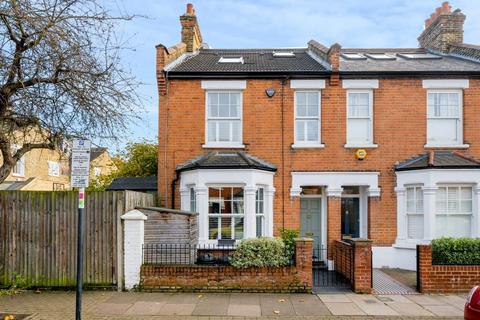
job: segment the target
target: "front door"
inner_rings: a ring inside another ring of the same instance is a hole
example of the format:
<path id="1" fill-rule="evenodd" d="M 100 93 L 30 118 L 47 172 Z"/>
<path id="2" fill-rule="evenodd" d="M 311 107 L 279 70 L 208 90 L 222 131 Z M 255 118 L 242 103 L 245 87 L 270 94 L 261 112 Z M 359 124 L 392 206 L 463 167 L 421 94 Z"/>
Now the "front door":
<path id="1" fill-rule="evenodd" d="M 351 198 L 342 198 L 341 205 L 341 223 L 342 225 L 341 230 L 342 236 L 345 236 L 353 238 L 359 238 L 360 234 L 360 208 L 359 204 L 360 202 L 358 197 L 353 197 Z"/>
<path id="2" fill-rule="evenodd" d="M 301 224 L 300 233 L 302 237 L 308 237 L 314 239 L 314 248 L 320 248 L 321 244 L 321 198 L 300 198 L 300 208 Z"/>

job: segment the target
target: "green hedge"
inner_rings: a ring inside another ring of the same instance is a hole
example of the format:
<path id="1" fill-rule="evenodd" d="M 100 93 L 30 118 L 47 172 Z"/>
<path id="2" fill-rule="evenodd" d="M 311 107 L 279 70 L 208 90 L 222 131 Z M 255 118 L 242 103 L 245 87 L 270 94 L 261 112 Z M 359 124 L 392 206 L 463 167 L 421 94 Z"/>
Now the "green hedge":
<path id="1" fill-rule="evenodd" d="M 236 249 L 230 261 L 231 265 L 237 268 L 260 267 L 277 267 L 284 266 L 289 264 L 289 260 L 285 254 L 285 244 L 281 239 L 275 238 L 253 238 L 251 239 L 242 240 Z"/>
<path id="2" fill-rule="evenodd" d="M 480 265 L 480 238 L 442 238 L 438 239 L 432 240 L 432 263 L 439 265 Z"/>

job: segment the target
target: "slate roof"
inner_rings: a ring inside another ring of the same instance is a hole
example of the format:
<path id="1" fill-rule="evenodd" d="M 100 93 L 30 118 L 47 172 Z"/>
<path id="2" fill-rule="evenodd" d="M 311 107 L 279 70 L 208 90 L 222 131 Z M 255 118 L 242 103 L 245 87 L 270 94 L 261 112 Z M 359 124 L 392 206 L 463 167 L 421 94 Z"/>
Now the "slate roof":
<path id="1" fill-rule="evenodd" d="M 358 53 L 362 54 L 375 53 L 386 53 L 396 58 L 393 60 L 381 60 L 373 59 L 368 57 L 364 60 L 359 60 L 347 59 L 341 56 L 340 59 L 340 72 L 346 73 L 350 72 L 354 73 L 357 72 L 361 73 L 368 72 L 376 73 L 393 72 L 411 72 L 415 73 L 430 72 L 434 73 L 447 72 L 457 73 L 468 72 L 475 72 L 480 73 L 480 62 L 475 62 L 470 59 L 462 58 L 458 56 L 448 55 L 444 55 L 434 52 L 428 51 L 429 54 L 436 56 L 438 58 L 426 59 L 410 59 L 400 56 L 406 53 L 427 53 L 426 49 L 420 48 L 377 48 L 373 49 L 351 48 L 341 49 L 341 53 Z"/>
<path id="2" fill-rule="evenodd" d="M 287 49 L 283 48 L 281 49 L 200 49 L 198 53 L 187 58 L 183 61 L 169 70 L 169 75 L 173 75 L 181 73 L 189 73 L 193 72 L 200 73 L 247 73 L 256 72 L 260 73 L 271 72 L 302 72 L 311 73 L 326 72 L 327 68 L 309 54 L 307 48 L 301 48 Z M 239 57 L 243 57 L 244 63 L 219 63 L 220 57 Z M 275 52 L 292 52 L 296 55 L 293 57 L 277 57 L 272 54 Z"/>
<path id="3" fill-rule="evenodd" d="M 407 160 L 401 162 L 395 165 L 395 170 L 398 171 L 425 169 L 472 169 L 476 168 L 480 169 L 480 160 L 477 159 L 470 156 L 450 151 L 432 151 L 428 153 L 417 155 Z"/>
<path id="4" fill-rule="evenodd" d="M 157 191 L 157 176 L 149 176 L 147 177 L 125 177 L 115 178 L 111 183 L 106 189 L 109 190 L 122 190 L 145 191 Z"/>
<path id="5" fill-rule="evenodd" d="M 275 171 L 278 169 L 274 165 L 244 152 L 209 152 L 177 166 L 176 170 L 179 172 L 183 171 L 199 169 L 256 169 L 268 171 Z"/>
<path id="6" fill-rule="evenodd" d="M 92 161 L 99 157 L 102 154 L 107 151 L 107 148 L 105 147 L 93 147 L 95 148 L 91 148 L 90 153 L 90 161 Z"/>

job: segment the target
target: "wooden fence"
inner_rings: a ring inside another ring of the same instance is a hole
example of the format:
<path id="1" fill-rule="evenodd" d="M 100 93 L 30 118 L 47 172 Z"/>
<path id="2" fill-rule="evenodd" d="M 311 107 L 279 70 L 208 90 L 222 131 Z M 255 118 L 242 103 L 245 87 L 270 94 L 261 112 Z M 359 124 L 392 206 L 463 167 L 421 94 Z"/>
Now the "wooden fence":
<path id="1" fill-rule="evenodd" d="M 0 285 L 10 285 L 15 277 L 22 276 L 31 287 L 71 287 L 75 285 L 76 273 L 76 242 L 78 193 L 73 191 L 57 192 L 11 191 L 0 191 Z M 123 270 L 122 266 L 123 244 L 122 226 L 120 216 L 137 206 L 155 206 L 155 195 L 128 191 L 109 191 L 107 192 L 91 192 L 86 194 L 84 253 L 84 282 L 86 286 L 101 286 L 122 287 Z"/>

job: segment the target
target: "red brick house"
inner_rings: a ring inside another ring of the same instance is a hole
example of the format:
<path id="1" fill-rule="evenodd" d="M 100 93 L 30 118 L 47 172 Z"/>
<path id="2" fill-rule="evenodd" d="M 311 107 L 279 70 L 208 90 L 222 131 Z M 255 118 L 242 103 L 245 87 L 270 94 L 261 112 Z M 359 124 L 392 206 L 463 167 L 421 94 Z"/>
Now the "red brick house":
<path id="1" fill-rule="evenodd" d="M 304 48 L 236 49 L 210 49 L 204 44 L 193 5 L 187 5 L 187 12 L 180 16 L 182 42 L 172 47 L 157 46 L 157 74 L 159 98 L 159 161 L 158 188 L 164 206 L 199 212 L 199 235 L 201 243 L 215 243 L 219 240 L 276 235 L 280 228 L 299 229 L 304 236 L 314 237 L 316 246 L 328 247 L 334 240 L 344 237 L 359 237 L 373 239 L 373 265 L 415 269 L 415 245 L 443 236 L 480 237 L 480 64 L 480 47 L 463 43 L 464 14 L 445 3 L 425 23 L 425 29 L 418 38 L 419 48 L 343 48 L 338 44 L 327 47 L 313 40 Z M 318 257 L 331 264 L 330 254 Z"/>

